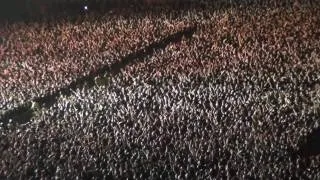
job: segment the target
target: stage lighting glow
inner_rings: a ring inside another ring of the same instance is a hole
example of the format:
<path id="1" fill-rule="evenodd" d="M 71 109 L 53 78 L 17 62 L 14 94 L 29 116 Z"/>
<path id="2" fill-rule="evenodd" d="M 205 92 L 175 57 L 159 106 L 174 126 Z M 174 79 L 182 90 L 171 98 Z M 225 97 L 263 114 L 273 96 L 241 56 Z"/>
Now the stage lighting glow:
<path id="1" fill-rule="evenodd" d="M 84 10 L 88 10 L 88 6 L 84 6 Z"/>

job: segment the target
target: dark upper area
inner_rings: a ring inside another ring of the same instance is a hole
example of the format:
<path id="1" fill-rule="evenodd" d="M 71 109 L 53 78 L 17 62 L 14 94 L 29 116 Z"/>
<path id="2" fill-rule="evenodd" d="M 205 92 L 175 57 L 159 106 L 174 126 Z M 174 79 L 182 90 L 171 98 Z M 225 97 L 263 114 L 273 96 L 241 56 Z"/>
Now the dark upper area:
<path id="1" fill-rule="evenodd" d="M 93 12 L 103 12 L 109 9 L 114 8 L 134 7 L 138 7 L 142 5 L 153 5 L 166 4 L 183 6 L 197 1 L 189 0 L 44 0 L 2 0 L 0 3 L 0 21 L 9 21 L 37 19 L 41 19 L 47 17 L 53 17 L 71 15 L 77 15 L 80 13 L 85 13 L 84 5 L 88 7 L 88 11 Z M 199 1 L 196 2 L 199 3 Z"/>

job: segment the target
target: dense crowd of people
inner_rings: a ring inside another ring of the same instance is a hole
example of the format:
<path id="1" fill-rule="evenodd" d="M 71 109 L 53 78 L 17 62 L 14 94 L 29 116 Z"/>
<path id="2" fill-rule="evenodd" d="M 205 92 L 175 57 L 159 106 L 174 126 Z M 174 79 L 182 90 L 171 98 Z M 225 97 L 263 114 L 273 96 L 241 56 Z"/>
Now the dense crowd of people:
<path id="1" fill-rule="evenodd" d="M 79 75 L 86 72 L 88 66 L 92 68 L 113 60 L 118 61 L 122 55 L 135 50 L 130 48 L 136 37 L 144 37 L 156 29 L 163 32 L 147 41 L 156 39 L 178 30 L 191 22 L 198 22 L 198 28 L 191 38 L 185 37 L 179 42 L 173 42 L 164 49 L 157 49 L 155 53 L 127 66 L 114 76 L 106 77 L 107 81 L 92 88 L 80 88 L 74 91 L 71 96 L 61 96 L 55 104 L 48 108 L 37 109 L 31 123 L 15 127 L 10 123 L 0 128 L 0 176 L 12 178 L 22 177 L 83 179 L 87 178 L 142 179 L 208 179 L 213 178 L 224 179 L 228 178 L 243 179 L 279 179 L 294 178 L 319 179 L 320 154 L 308 157 L 298 153 L 308 134 L 320 127 L 320 6 L 297 8 L 232 8 L 219 11 L 207 10 L 191 12 L 184 12 L 176 19 L 169 19 L 173 27 L 170 31 L 160 17 L 145 18 L 128 32 L 146 32 L 132 36 L 125 36 L 118 44 L 120 49 L 114 50 L 112 44 L 106 45 L 113 51 L 99 62 L 99 57 L 107 53 L 97 51 L 101 45 L 92 45 L 86 50 L 63 51 L 73 57 L 81 57 L 81 53 L 88 53 L 88 64 L 75 66 Z M 61 80 L 53 79 L 48 84 L 56 82 L 58 88 L 64 79 L 63 74 L 72 70 L 58 70 L 53 76 L 62 76 Z M 76 59 L 56 60 L 54 56 L 52 62 L 66 64 L 71 68 Z M 34 70 L 47 71 L 40 61 L 32 60 L 32 64 L 39 64 Z M 145 21 L 151 21 L 154 29 L 142 31 Z M 60 50 L 51 53 L 60 56 Z M 3 97 L 8 98 L 4 87 Z M 127 18 L 123 18 L 120 23 L 124 23 Z M 44 84 L 38 89 L 46 89 Z M 14 59 L 14 55 L 6 56 Z M 30 90 L 35 94 L 40 92 Z"/>
<path id="2" fill-rule="evenodd" d="M 155 18 L 152 12 L 136 14 L 134 15 L 129 12 L 122 12 L 122 15 L 108 14 L 97 19 L 94 13 L 85 19 L 80 19 L 75 22 L 67 21 L 62 21 L 46 23 L 16 24 L 9 25 L 2 28 L 4 40 L 1 47 L 0 82 L 2 85 L 0 88 L 1 95 L 3 100 L 0 104 L 0 109 L 10 109 L 17 106 L 27 100 L 57 91 L 60 88 L 69 84 L 81 76 L 85 76 L 104 65 L 110 65 L 128 55 L 147 46 L 151 43 L 159 41 L 163 37 L 181 30 L 189 25 L 187 21 L 183 21 L 183 19 L 175 19 L 169 16 L 164 12 Z"/>

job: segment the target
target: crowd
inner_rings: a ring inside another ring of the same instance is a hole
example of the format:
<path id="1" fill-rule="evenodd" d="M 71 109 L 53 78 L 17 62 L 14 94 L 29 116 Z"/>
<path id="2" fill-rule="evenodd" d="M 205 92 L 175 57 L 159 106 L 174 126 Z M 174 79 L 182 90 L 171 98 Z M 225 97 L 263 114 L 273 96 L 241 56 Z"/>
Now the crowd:
<path id="1" fill-rule="evenodd" d="M 89 73 L 98 69 L 104 65 L 110 65 L 120 60 L 127 55 L 143 48 L 154 42 L 160 41 L 161 39 L 186 27 L 189 26 L 188 22 L 180 18 L 175 19 L 164 12 L 158 14 L 157 18 L 150 12 L 142 13 L 133 15 L 128 12 L 121 12 L 121 15 L 113 14 L 107 14 L 102 17 L 98 17 L 94 14 L 89 15 L 85 18 L 80 18 L 75 22 L 68 20 L 62 20 L 55 22 L 49 22 L 25 24 L 11 24 L 1 28 L 1 36 L 5 39 L 1 46 L 0 82 L 1 84 L 0 89 L 2 100 L 0 104 L 0 109 L 10 109 L 21 104 L 26 100 L 52 93 L 76 80 L 77 78 L 88 75 Z"/>
<path id="2" fill-rule="evenodd" d="M 198 21 L 198 29 L 191 38 L 185 37 L 179 42 L 175 42 L 138 61 L 125 67 L 119 74 L 109 77 L 106 84 L 89 88 L 80 88 L 74 91 L 71 96 L 61 96 L 55 104 L 48 108 L 38 109 L 30 123 L 15 127 L 10 123 L 0 130 L 0 176 L 12 178 L 24 177 L 81 179 L 92 178 L 96 179 L 107 178 L 122 179 L 126 178 L 141 179 L 228 179 L 279 179 L 294 178 L 319 179 L 320 156 L 304 157 L 297 153 L 306 136 L 315 129 L 320 128 L 320 30 L 320 14 L 319 7 L 307 7 L 297 9 L 289 8 L 232 8 L 220 11 L 205 10 L 182 15 L 187 22 Z M 119 54 L 127 52 L 125 46 Z M 174 30 L 180 29 L 176 23 Z M 94 47 L 90 51 L 95 52 Z"/>

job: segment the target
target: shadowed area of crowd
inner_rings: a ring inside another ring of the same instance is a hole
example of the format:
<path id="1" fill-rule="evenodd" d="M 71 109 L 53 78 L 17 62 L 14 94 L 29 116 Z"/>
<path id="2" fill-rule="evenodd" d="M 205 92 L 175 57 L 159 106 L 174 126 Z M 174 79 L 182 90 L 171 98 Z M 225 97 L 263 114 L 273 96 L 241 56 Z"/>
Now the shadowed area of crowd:
<path id="1" fill-rule="evenodd" d="M 302 145 L 301 143 L 300 150 L 298 152 L 299 155 L 306 157 L 314 156 L 318 156 L 320 153 L 320 128 L 314 130 L 307 136 L 306 137 L 306 143 L 305 141 Z"/>

